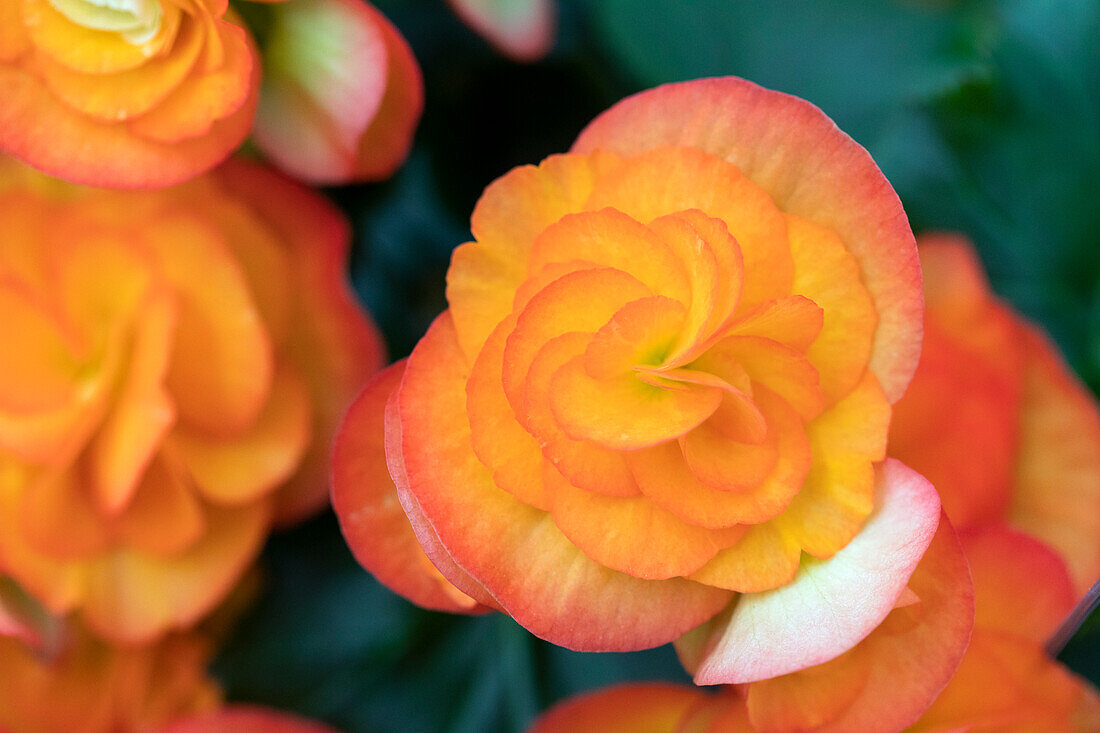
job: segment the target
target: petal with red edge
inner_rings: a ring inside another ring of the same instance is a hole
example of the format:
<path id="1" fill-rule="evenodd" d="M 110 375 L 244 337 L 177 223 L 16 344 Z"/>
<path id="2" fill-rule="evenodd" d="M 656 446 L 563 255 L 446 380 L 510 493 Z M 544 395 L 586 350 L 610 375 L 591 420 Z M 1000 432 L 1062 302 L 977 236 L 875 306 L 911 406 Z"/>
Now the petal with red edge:
<path id="1" fill-rule="evenodd" d="M 428 561 L 398 500 L 396 488 L 387 468 L 384 443 L 384 416 L 386 401 L 403 378 L 405 363 L 403 359 L 380 373 L 370 382 L 350 409 L 338 434 L 333 456 L 332 501 L 343 533 L 357 560 L 383 584 L 416 604 L 429 609 L 456 612 L 473 612 L 477 607 L 476 602 L 452 586 L 454 592 L 446 592 L 451 583 L 441 576 L 428 571 Z"/>
<path id="2" fill-rule="evenodd" d="M 858 535 L 829 561 L 804 560 L 793 582 L 769 592 L 741 596 L 727 625 L 716 631 L 717 640 L 695 673 L 696 684 L 746 683 L 792 672 L 835 658 L 867 636 L 892 610 L 935 532 L 940 516 L 939 498 L 931 484 L 899 462 L 890 459 L 880 467 L 877 478 L 878 500 L 876 510 Z"/>
<path id="3" fill-rule="evenodd" d="M 760 731 L 781 730 L 780 721 L 789 719 L 790 709 L 784 709 L 783 698 L 803 701 L 802 713 L 819 721 L 812 729 L 826 733 L 866 732 L 887 733 L 905 728 L 919 718 L 955 673 L 967 648 L 973 623 L 974 601 L 966 559 L 946 515 L 942 515 L 936 533 L 908 583 L 919 602 L 892 609 L 884 622 L 851 651 L 827 663 L 786 676 L 750 684 L 747 698 L 749 714 Z"/>

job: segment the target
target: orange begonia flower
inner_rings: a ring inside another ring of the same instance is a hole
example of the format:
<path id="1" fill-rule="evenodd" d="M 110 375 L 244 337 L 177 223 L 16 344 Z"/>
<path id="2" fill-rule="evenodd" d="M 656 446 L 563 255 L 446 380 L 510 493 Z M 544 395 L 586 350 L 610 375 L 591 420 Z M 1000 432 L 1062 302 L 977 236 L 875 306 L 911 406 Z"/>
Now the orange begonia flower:
<path id="1" fill-rule="evenodd" d="M 974 580 L 975 625 L 970 643 L 959 669 L 944 690 L 942 679 L 934 690 L 914 690 L 913 681 L 926 678 L 922 668 L 935 661 L 937 623 L 928 618 L 942 613 L 944 605 L 960 603 L 952 576 L 966 575 L 966 565 L 934 542 L 914 577 L 914 596 L 892 612 L 884 624 L 849 653 L 823 665 L 762 682 L 724 688 L 716 695 L 677 685 L 626 685 L 569 699 L 544 714 L 531 728 L 531 733 L 606 733 L 644 731 L 655 733 L 798 733 L 803 731 L 881 733 L 903 730 L 944 733 L 951 731 L 1087 731 L 1098 704 L 1097 693 L 1042 653 L 1042 642 L 1073 605 L 1074 594 L 1066 568 L 1054 552 L 1036 540 L 1001 525 L 963 533 L 962 541 Z"/>
<path id="2" fill-rule="evenodd" d="M 47 178 L 11 160 L 1 160 L 0 173 L 0 321 L 6 325 L 6 348 L 0 351 L 0 567 L 57 616 L 77 611 L 91 630 L 117 640 L 143 641 L 171 628 L 187 627 L 222 599 L 254 557 L 272 524 L 296 521 L 326 503 L 329 441 L 347 402 L 383 359 L 380 338 L 345 286 L 344 270 L 349 234 L 341 215 L 323 199 L 271 172 L 237 160 L 177 188 L 137 193 L 81 188 Z"/>
<path id="3" fill-rule="evenodd" d="M 335 729 L 323 724 L 281 711 L 249 705 L 233 705 L 211 712 L 176 721 L 160 730 L 159 733 L 336 733 Z"/>
<path id="4" fill-rule="evenodd" d="M 454 10 L 461 19 L 502 53 L 520 61 L 535 61 L 546 55 L 552 47 L 556 33 L 556 0 L 448 0 Z"/>
<path id="5" fill-rule="evenodd" d="M 36 648 L 0 633 L 0 729 L 8 733 L 134 733 L 153 730 L 181 716 L 213 710 L 220 702 L 221 694 L 217 684 L 205 672 L 213 652 L 210 640 L 197 631 L 169 635 L 151 645 L 110 647 L 77 625 L 68 625 L 48 649 Z"/>
<path id="6" fill-rule="evenodd" d="M 358 525 L 381 506 L 393 507 L 393 490 L 356 487 L 356 481 L 384 481 L 380 444 L 358 434 L 383 422 L 389 473 L 418 541 L 441 574 L 474 602 L 504 610 L 536 635 L 579 650 L 629 650 L 663 644 L 708 620 L 744 593 L 724 632 L 727 638 L 753 637 L 746 655 L 713 660 L 714 682 L 742 682 L 789 672 L 837 656 L 871 631 L 893 608 L 940 521 L 939 502 L 931 485 L 899 463 L 882 465 L 892 402 L 904 391 L 918 360 L 922 302 L 916 249 L 899 201 L 866 152 L 806 102 L 730 77 L 665 86 L 627 99 L 599 117 L 583 132 L 571 153 L 513 171 L 489 186 L 472 215 L 473 241 L 455 250 L 448 276 L 448 305 L 406 362 L 371 387 L 352 410 L 338 443 L 334 493 L 346 534 L 365 565 L 395 573 L 393 559 L 375 562 Z M 745 634 L 762 617 L 776 623 L 770 635 Z M 409 561 L 401 573 L 425 575 L 422 563 Z"/>
<path id="7" fill-rule="evenodd" d="M 290 171 L 313 179 L 339 182 L 387 176 L 406 155 L 421 108 L 420 73 L 405 42 L 383 16 L 366 4 L 349 0 L 291 0 L 276 9 L 264 94 L 260 94 L 261 58 L 250 33 L 225 0 L 0 0 L 0 148 L 53 175 L 82 184 L 127 188 L 165 186 L 184 181 L 216 165 L 239 146 L 251 128 L 259 99 L 262 107 L 257 137 L 261 148 Z"/>
<path id="8" fill-rule="evenodd" d="M 927 476 L 937 487 L 949 516 L 960 529 L 1003 520 L 1049 544 L 1067 561 L 1077 593 L 1082 595 L 1100 576 L 1100 412 L 1092 395 L 1069 370 L 1047 337 L 993 295 L 971 245 L 958 235 L 925 235 L 919 241 L 926 286 L 925 342 L 921 362 L 906 397 L 896 405 L 889 452 Z"/>

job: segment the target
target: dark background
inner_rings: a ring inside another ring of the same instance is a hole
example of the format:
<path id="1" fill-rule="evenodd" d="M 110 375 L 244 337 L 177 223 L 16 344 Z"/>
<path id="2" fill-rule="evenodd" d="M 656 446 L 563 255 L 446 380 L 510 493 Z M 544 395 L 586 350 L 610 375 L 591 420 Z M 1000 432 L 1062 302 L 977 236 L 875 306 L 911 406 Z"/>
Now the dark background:
<path id="1" fill-rule="evenodd" d="M 424 71 L 426 109 L 409 162 L 388 182 L 328 191 L 355 226 L 352 282 L 386 334 L 393 359 L 406 355 L 444 304 L 444 275 L 452 248 L 469 238 L 468 217 L 485 185 L 511 168 L 567 149 L 584 124 L 623 96 L 668 81 L 732 73 L 812 101 L 869 150 L 897 190 L 917 233 L 934 229 L 960 230 L 976 242 L 996 291 L 1052 333 L 1078 373 L 1095 389 L 1100 385 L 1100 3 L 1095 0 L 992 0 L 984 2 L 858 0 L 561 0 L 557 44 L 545 61 L 519 65 L 498 55 L 454 17 L 443 0 L 379 0 L 376 4 L 407 37 Z M 688 680 L 669 648 L 631 654 L 578 654 L 542 643 L 500 613 L 473 619 L 422 612 L 380 586 L 353 561 L 330 513 L 271 540 L 263 558 L 265 589 L 214 666 L 231 699 L 266 703 L 322 719 L 349 731 L 519 731 L 541 710 L 566 695 L 624 680 Z M 1063 656 L 1079 672 L 1100 680 L 1100 630 L 1096 617 Z"/>

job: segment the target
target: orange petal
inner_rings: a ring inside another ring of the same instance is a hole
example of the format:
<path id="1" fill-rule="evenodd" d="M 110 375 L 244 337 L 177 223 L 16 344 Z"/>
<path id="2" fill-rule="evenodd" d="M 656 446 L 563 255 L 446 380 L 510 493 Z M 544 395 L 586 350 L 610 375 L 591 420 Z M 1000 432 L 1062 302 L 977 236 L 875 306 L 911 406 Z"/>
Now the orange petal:
<path id="1" fill-rule="evenodd" d="M 941 514 L 938 496 L 930 483 L 897 461 L 886 461 L 878 475 L 878 509 L 855 539 L 828 561 L 804 560 L 794 581 L 769 592 L 741 596 L 728 622 L 717 629 L 695 674 L 696 684 L 737 683 L 751 682 L 797 671 L 833 659 L 857 644 L 881 623 L 894 607 L 934 535 Z"/>
<path id="2" fill-rule="evenodd" d="M 9 62 L 16 60 L 31 47 L 29 38 L 22 20 L 21 13 L 20 0 L 0 0 L 0 61 Z"/>
<path id="3" fill-rule="evenodd" d="M 486 0 L 448 0 L 461 19 L 503 53 L 521 61 L 534 61 L 545 55 L 553 44 L 556 24 L 554 3 L 550 0 L 519 0 L 505 4 L 496 3 Z"/>
<path id="4" fill-rule="evenodd" d="M 527 733 L 672 733 L 678 730 L 677 725 L 694 705 L 705 699 L 702 692 L 686 686 L 656 683 L 634 683 L 620 685 L 575 696 L 559 703 L 539 717 Z"/>
<path id="5" fill-rule="evenodd" d="M 0 353 L 0 410 L 10 413 L 23 413 L 62 407 L 76 398 L 74 387 L 81 369 L 82 345 L 78 336 L 72 331 L 59 312 L 18 282 L 0 282 L 0 321 L 5 324 L 5 347 Z"/>
<path id="6" fill-rule="evenodd" d="M 155 37 L 141 44 L 133 44 L 123 38 L 119 33 L 89 29 L 70 20 L 47 0 L 21 0 L 22 22 L 36 50 L 75 71 L 90 74 L 108 74 L 137 68 L 173 45 L 179 23 L 163 22 Z M 164 16 L 178 15 L 169 10 Z"/>
<path id="7" fill-rule="evenodd" d="M 270 509 L 265 503 L 239 508 L 210 508 L 207 513 L 207 525 L 202 537 L 182 554 L 160 557 L 128 549 L 116 549 L 89 562 L 88 583 L 83 613 L 88 626 L 97 633 L 115 642 L 142 643 L 169 629 L 189 627 L 221 601 L 257 555 L 269 529 Z"/>
<path id="8" fill-rule="evenodd" d="M 593 379 L 584 369 L 585 357 L 577 357 L 566 364 L 552 377 L 550 389 L 550 406 L 559 425 L 569 437 L 580 440 L 590 440 L 605 447 L 617 450 L 628 450 L 651 446 L 680 436 L 697 426 L 713 414 L 722 400 L 723 390 L 717 387 L 688 384 L 678 389 L 654 386 L 633 375 L 626 375 L 610 379 Z"/>
<path id="9" fill-rule="evenodd" d="M 561 534 L 548 513 L 526 506 L 492 484 L 490 472 L 472 453 L 464 404 L 467 367 L 448 313 L 438 319 L 410 357 L 404 382 L 397 395 L 401 429 L 400 450 L 408 493 L 412 494 L 447 554 L 489 592 L 514 619 L 540 637 L 580 651 L 639 649 L 662 644 L 713 615 L 730 600 L 730 593 L 680 579 L 657 581 L 640 580 L 595 564 Z M 423 529 L 417 535 L 424 543 Z"/>
<path id="10" fill-rule="evenodd" d="M 658 366 L 665 361 L 684 324 L 685 309 L 679 302 L 660 296 L 634 301 L 625 305 L 594 335 L 585 352 L 584 366 L 586 374 L 598 380 L 631 374 L 634 366 Z"/>
<path id="11" fill-rule="evenodd" d="M 170 52 L 162 56 L 150 58 L 137 67 L 106 74 L 91 74 L 79 71 L 44 54 L 39 54 L 35 59 L 36 68 L 52 92 L 67 105 L 77 111 L 106 122 L 125 120 L 146 113 L 165 100 L 184 80 L 194 67 L 204 43 L 204 29 L 199 21 L 185 14 Z"/>
<path id="12" fill-rule="evenodd" d="M 285 367 L 276 374 L 268 400 L 252 426 L 244 432 L 229 438 L 209 436 L 201 432 L 181 428 L 172 435 L 171 444 L 194 481 L 196 489 L 209 500 L 220 504 L 239 505 L 249 503 L 272 491 L 295 472 L 310 438 L 311 407 L 307 390 L 298 377 Z"/>
<path id="13" fill-rule="evenodd" d="M 804 428 L 797 416 L 784 402 L 765 390 L 759 390 L 757 400 L 769 427 L 765 441 L 757 445 L 731 442 L 724 434 L 705 423 L 681 439 L 685 465 L 692 474 L 712 488 L 753 498 L 758 505 L 769 504 L 772 511 L 768 515 L 742 520 L 747 522 L 760 521 L 775 516 L 800 489 L 810 462 L 810 451 Z"/>
<path id="14" fill-rule="evenodd" d="M 244 29 L 226 21 L 215 21 L 215 28 L 225 52 L 224 60 L 218 69 L 202 72 L 196 69 L 160 103 L 145 113 L 126 122 L 131 132 L 156 142 L 173 143 L 209 134 L 215 121 L 227 118 L 242 108 L 253 94 L 257 75 L 254 69 L 258 53 L 251 39 Z"/>
<path id="15" fill-rule="evenodd" d="M 484 345 L 473 366 L 466 388 L 466 408 L 470 424 L 472 448 L 482 462 L 492 470 L 494 483 L 523 502 L 540 509 L 549 510 L 550 506 L 543 484 L 542 473 L 543 456 L 538 441 L 518 423 L 504 392 L 501 380 L 502 361 L 506 339 L 515 325 L 515 318 L 509 317 L 499 324 Z"/>
<path id="16" fill-rule="evenodd" d="M 824 315 L 820 305 L 803 295 L 796 295 L 762 303 L 732 323 L 722 335 L 765 337 L 801 352 L 806 352 L 819 337 L 823 324 Z"/>
<path id="17" fill-rule="evenodd" d="M 890 418 L 890 408 L 873 374 L 868 371 L 859 386 L 806 427 L 814 459 L 801 490 L 778 521 L 795 537 L 805 551 L 817 557 L 829 557 L 856 536 L 872 508 L 874 479 L 872 465 L 885 456 L 885 437 Z"/>
<path id="18" fill-rule="evenodd" d="M 118 543 L 134 550 L 164 557 L 170 557 L 185 551 L 200 539 L 206 527 L 205 510 L 196 496 L 194 488 L 180 469 L 170 466 L 166 461 L 158 460 L 150 465 L 135 490 L 133 498 L 122 514 L 110 522 L 111 532 Z"/>
<path id="19" fill-rule="evenodd" d="M 180 297 L 180 312 L 172 360 L 167 381 L 182 421 L 217 435 L 229 436 L 253 424 L 267 398 L 273 378 L 273 357 L 270 343 L 253 301 L 244 275 L 219 233 L 197 217 L 182 215 L 164 216 L 144 233 L 161 271 Z"/>
<path id="20" fill-rule="evenodd" d="M 116 514 L 124 508 L 136 489 L 142 473 L 149 464 L 163 437 L 175 421 L 174 403 L 164 389 L 164 381 L 173 347 L 172 341 L 176 319 L 176 305 L 168 296 L 161 295 L 145 304 L 133 334 L 133 348 L 124 382 L 119 387 L 111 409 L 89 447 L 89 481 L 101 508 L 108 514 Z"/>
<path id="21" fill-rule="evenodd" d="M 741 79 L 726 77 L 670 84 L 629 97 L 600 115 L 583 131 L 572 148 L 576 153 L 602 149 L 631 156 L 666 145 L 689 145 L 721 157 L 736 166 L 749 180 L 769 193 L 780 209 L 833 230 L 855 257 L 878 314 L 870 364 L 891 403 L 900 397 L 915 370 L 920 352 L 922 306 L 920 271 L 912 235 L 900 201 L 868 154 L 813 105 L 795 97 L 773 92 Z M 753 262 L 742 234 L 732 224 L 730 230 L 746 251 L 746 263 Z M 652 180 L 665 181 L 669 172 L 660 169 Z"/>
<path id="22" fill-rule="evenodd" d="M 384 415 L 386 400 L 403 379 L 405 362 L 400 361 L 378 374 L 352 406 L 339 432 L 333 455 L 333 480 L 332 500 L 343 534 L 360 564 L 389 588 L 424 608 L 454 612 L 474 612 L 478 607 L 475 601 L 451 586 L 453 593 L 445 589 L 451 583 L 437 573 L 428 572 L 428 561 L 397 498 L 396 488 L 387 468 L 384 444 Z"/>
<path id="23" fill-rule="evenodd" d="M 534 273 L 551 263 L 569 262 L 575 260 L 591 262 L 593 266 L 623 271 L 644 284 L 655 294 L 687 304 L 690 299 L 690 286 L 687 273 L 681 261 L 657 233 L 623 213 L 614 209 L 606 208 L 601 210 L 569 214 L 549 226 L 536 236 L 528 261 L 528 273 Z"/>
<path id="24" fill-rule="evenodd" d="M 539 165 L 516 168 L 489 185 L 479 200 L 471 218 L 471 229 L 478 242 L 460 247 L 455 251 L 447 276 L 447 295 L 464 353 L 471 362 L 493 328 L 512 311 L 513 295 L 528 273 L 527 260 L 536 236 L 563 216 L 582 210 L 597 175 L 617 162 L 616 157 L 598 153 L 584 156 L 570 155 L 550 156 Z"/>
<path id="25" fill-rule="evenodd" d="M 821 388 L 828 403 L 833 403 L 857 385 L 872 354 L 872 344 L 878 320 L 873 302 L 862 282 L 859 263 L 835 233 L 795 216 L 786 215 L 790 245 L 795 264 L 793 291 L 809 299 L 823 310 L 821 332 L 805 352 L 819 372 Z"/>
<path id="26" fill-rule="evenodd" d="M 626 303 L 652 295 L 651 291 L 637 279 L 620 270 L 602 268 L 569 273 L 552 282 L 531 299 L 518 316 L 516 328 L 508 338 L 503 361 L 503 384 L 510 403 L 518 410 L 523 404 L 523 386 L 531 363 L 538 352 L 547 341 L 562 334 L 576 331 L 595 332 L 601 327 Z"/>
<path id="27" fill-rule="evenodd" d="M 807 358 L 794 349 L 769 338 L 754 336 L 729 336 L 716 344 L 710 349 L 741 365 L 754 382 L 767 388 L 787 401 L 799 414 L 803 420 L 809 421 L 818 415 L 824 407 L 824 396 L 820 388 L 817 370 Z"/>
<path id="28" fill-rule="evenodd" d="M 727 527 L 739 523 L 754 524 L 766 521 L 780 514 L 800 489 L 810 461 L 809 446 L 795 417 L 778 404 L 770 404 L 769 409 L 776 427 L 778 457 L 770 471 L 755 485 L 739 490 L 724 490 L 702 482 L 690 469 L 678 445 L 667 444 L 629 454 L 629 463 L 643 492 L 656 503 L 692 524 L 708 527 Z M 737 551 L 723 551 L 712 565 L 729 565 L 735 562 L 734 557 L 746 550 L 746 545 Z M 718 455 L 712 455 L 714 467 L 729 475 L 735 467 L 717 465 Z M 784 553 L 780 573 L 787 572 L 789 555 Z M 695 433 L 705 428 L 698 428 L 684 442 L 694 439 Z M 722 443 L 718 440 L 713 447 L 717 450 Z M 797 567 L 797 550 L 793 557 Z"/>
<path id="29" fill-rule="evenodd" d="M 569 540 L 600 565 L 640 578 L 664 579 L 688 575 L 702 566 L 720 550 L 735 543 L 743 534 L 744 528 L 708 529 L 688 524 L 644 497 L 613 497 L 585 491 L 573 486 L 548 464 L 543 474 L 551 501 L 553 520 Z"/>
<path id="30" fill-rule="evenodd" d="M 639 490 L 622 453 L 604 448 L 590 441 L 574 440 L 563 432 L 554 417 L 550 407 L 550 390 L 553 376 L 566 362 L 583 354 L 590 340 L 590 334 L 574 332 L 553 338 L 542 347 L 532 362 L 526 379 L 523 412 L 528 428 L 542 447 L 542 453 L 575 487 L 612 496 L 637 496 Z"/>
<path id="31" fill-rule="evenodd" d="M 767 522 L 749 526 L 743 538 L 736 544 L 719 552 L 712 560 L 690 576 L 692 580 L 712 586 L 744 593 L 758 593 L 782 586 L 790 582 L 799 568 L 801 550 L 796 539 L 783 532 L 775 522 Z"/>
<path id="32" fill-rule="evenodd" d="M 599 180 L 586 204 L 586 208 L 595 209 L 610 206 L 642 222 L 647 222 L 669 213 L 693 209 L 723 221 L 741 249 L 744 264 L 741 303 L 743 307 L 790 294 L 793 267 L 787 242 L 785 222 L 768 195 L 733 166 L 719 158 L 696 149 L 666 147 L 641 153 Z"/>
<path id="33" fill-rule="evenodd" d="M 84 474 L 83 467 L 73 467 L 68 470 L 52 470 L 39 475 L 25 486 L 18 507 L 16 517 L 23 539 L 37 551 L 61 559 L 88 557 L 104 550 L 109 542 L 109 533 L 88 488 L 83 482 Z"/>
<path id="34" fill-rule="evenodd" d="M 690 360 L 696 346 L 728 319 L 739 304 L 744 273 L 741 249 L 723 221 L 710 217 L 698 210 L 688 210 L 659 218 L 650 223 L 650 227 L 660 234 L 684 264 L 691 282 L 692 299 L 689 310 L 689 324 L 685 329 L 680 342 L 673 352 L 672 364 L 677 366 Z"/>

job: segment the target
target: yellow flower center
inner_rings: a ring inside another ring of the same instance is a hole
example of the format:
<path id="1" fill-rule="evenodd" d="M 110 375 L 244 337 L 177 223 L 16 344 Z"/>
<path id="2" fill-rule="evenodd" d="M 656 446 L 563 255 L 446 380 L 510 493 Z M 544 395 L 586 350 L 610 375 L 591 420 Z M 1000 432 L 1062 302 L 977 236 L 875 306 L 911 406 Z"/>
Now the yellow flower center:
<path id="1" fill-rule="evenodd" d="M 162 16 L 161 6 L 158 0 L 50 0 L 52 6 L 73 22 L 89 29 L 116 33 L 127 42 L 134 45 L 141 45 L 155 37 L 160 28 Z"/>

